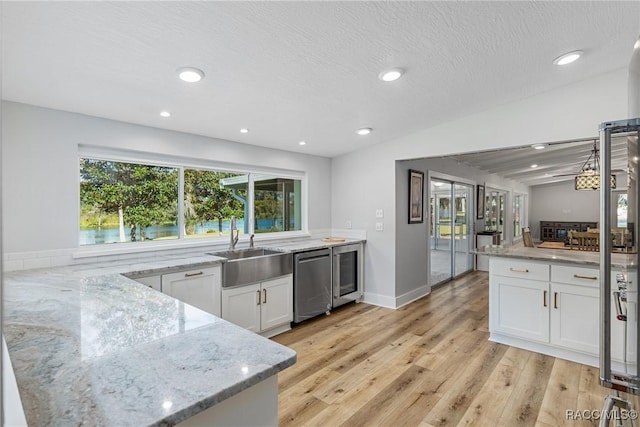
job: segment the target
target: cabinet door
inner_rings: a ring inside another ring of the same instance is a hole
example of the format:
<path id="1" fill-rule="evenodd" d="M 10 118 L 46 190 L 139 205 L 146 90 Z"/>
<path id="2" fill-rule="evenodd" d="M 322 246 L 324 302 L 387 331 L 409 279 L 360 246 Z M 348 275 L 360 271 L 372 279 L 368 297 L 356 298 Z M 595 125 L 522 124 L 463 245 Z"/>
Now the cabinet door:
<path id="1" fill-rule="evenodd" d="M 158 276 L 154 276 L 142 277 L 134 279 L 134 280 L 138 282 L 154 289 L 158 291 L 161 291 L 161 275 L 156 275 Z"/>
<path id="2" fill-rule="evenodd" d="M 260 332 L 260 310 L 262 298 L 262 292 L 259 284 L 255 284 L 222 290 L 222 318 L 242 327 L 254 332 Z"/>
<path id="3" fill-rule="evenodd" d="M 262 289 L 261 322 L 262 330 L 266 330 L 281 325 L 290 323 L 293 319 L 293 284 L 292 275 L 262 282 Z"/>
<path id="4" fill-rule="evenodd" d="M 564 347 L 572 350 L 582 351 L 594 355 L 599 355 L 599 288 L 565 284 L 551 283 L 551 297 L 550 301 L 551 311 L 551 333 L 550 342 L 555 345 Z"/>
<path id="5" fill-rule="evenodd" d="M 548 282 L 491 275 L 490 280 L 490 331 L 510 335 L 520 338 L 547 343 L 549 339 L 549 307 Z"/>
<path id="6" fill-rule="evenodd" d="M 220 267 L 212 267 L 200 269 L 167 274 L 162 275 L 162 292 L 172 296 L 177 299 L 188 304 L 215 315 L 220 316 L 220 286 L 221 282 Z"/>

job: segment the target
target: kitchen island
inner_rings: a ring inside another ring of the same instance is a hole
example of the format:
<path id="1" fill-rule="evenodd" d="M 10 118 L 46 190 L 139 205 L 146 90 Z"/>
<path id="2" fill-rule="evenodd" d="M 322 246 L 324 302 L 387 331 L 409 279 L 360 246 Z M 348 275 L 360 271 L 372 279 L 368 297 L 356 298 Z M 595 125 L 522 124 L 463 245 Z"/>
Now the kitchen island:
<path id="1" fill-rule="evenodd" d="M 55 268 L 12 272 L 4 275 L 4 335 L 28 425 L 89 425 L 124 426 L 207 425 L 213 420 L 229 425 L 277 425 L 277 373 L 295 363 L 297 354 L 292 350 L 120 275 L 132 271 L 171 269 L 179 265 L 216 265 L 221 259 L 211 255 L 132 266 L 120 263 L 80 265 Z"/>
<path id="2" fill-rule="evenodd" d="M 599 253 L 572 250 L 519 247 L 506 248 L 490 247 L 481 252 L 489 257 L 489 283 L 490 287 L 489 308 L 490 340 L 589 365 L 598 366 L 599 354 L 599 321 L 600 287 Z M 626 307 L 628 318 L 636 319 L 637 312 L 637 268 L 634 255 L 622 253 L 612 255 L 612 291 L 616 286 L 617 278 L 622 277 L 628 284 Z M 635 360 L 635 330 L 616 318 L 616 309 L 612 307 L 612 358 L 615 369 L 629 368 L 627 361 Z"/>

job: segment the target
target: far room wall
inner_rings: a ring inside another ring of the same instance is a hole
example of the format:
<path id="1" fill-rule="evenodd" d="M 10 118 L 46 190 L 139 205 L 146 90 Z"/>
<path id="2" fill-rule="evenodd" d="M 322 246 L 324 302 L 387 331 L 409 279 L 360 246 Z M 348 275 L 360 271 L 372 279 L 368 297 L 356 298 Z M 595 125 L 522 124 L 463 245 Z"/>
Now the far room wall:
<path id="1" fill-rule="evenodd" d="M 575 190 L 574 181 L 570 180 L 551 184 L 541 185 L 531 187 L 530 220 L 531 233 L 534 239 L 540 239 L 540 221 L 571 222 L 599 222 L 600 217 L 599 202 L 599 191 Z M 624 174 L 617 174 L 617 188 L 612 191 L 612 196 L 615 201 L 618 194 L 626 191 L 626 178 Z M 612 207 L 616 204 L 613 200 Z"/>

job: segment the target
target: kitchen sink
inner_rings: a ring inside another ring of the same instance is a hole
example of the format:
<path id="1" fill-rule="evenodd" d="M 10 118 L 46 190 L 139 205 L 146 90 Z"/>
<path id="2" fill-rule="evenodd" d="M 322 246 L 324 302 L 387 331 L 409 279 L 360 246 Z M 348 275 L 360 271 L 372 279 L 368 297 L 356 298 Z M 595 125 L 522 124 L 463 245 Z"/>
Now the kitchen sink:
<path id="1" fill-rule="evenodd" d="M 212 255 L 226 258 L 229 260 L 234 260 L 269 255 L 282 254 L 283 252 L 276 251 L 264 248 L 251 248 L 247 249 L 243 249 L 223 251 L 208 254 Z"/>
<path id="2" fill-rule="evenodd" d="M 293 272 L 292 254 L 263 248 L 252 248 L 248 249 L 230 250 L 210 253 L 208 254 L 228 259 L 222 263 L 222 287 L 227 288 L 240 286 L 263 281 L 289 274 Z"/>

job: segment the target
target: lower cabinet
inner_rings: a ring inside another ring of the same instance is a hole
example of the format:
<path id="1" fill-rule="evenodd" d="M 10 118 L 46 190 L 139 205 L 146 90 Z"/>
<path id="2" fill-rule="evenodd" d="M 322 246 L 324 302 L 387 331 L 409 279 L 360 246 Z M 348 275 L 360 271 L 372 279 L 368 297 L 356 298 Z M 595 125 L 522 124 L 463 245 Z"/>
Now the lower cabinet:
<path id="1" fill-rule="evenodd" d="M 151 275 L 153 276 L 137 277 L 134 280 L 160 292 L 161 290 L 161 275 Z"/>
<path id="2" fill-rule="evenodd" d="M 293 318 L 293 279 L 292 274 L 278 278 L 254 284 L 232 288 L 222 288 L 222 318 L 247 329 L 259 333 L 274 330 L 280 326 L 288 329 Z"/>
<path id="3" fill-rule="evenodd" d="M 491 276 L 490 297 L 490 330 L 527 339 L 545 343 L 549 341 L 548 282 L 503 276 Z"/>
<path id="4" fill-rule="evenodd" d="M 522 261 L 492 258 L 490 269 L 490 302 L 489 323 L 491 340 L 587 364 L 597 365 L 599 354 L 600 303 L 599 272 L 598 268 L 567 265 L 542 265 L 532 262 L 526 266 Z M 612 361 L 635 360 L 635 331 L 629 329 L 635 322 L 622 322 L 616 318 L 616 310 L 612 303 L 611 335 Z M 627 305 L 629 319 L 636 319 L 637 292 L 631 291 Z M 614 278 L 612 287 L 616 287 Z"/>
<path id="5" fill-rule="evenodd" d="M 556 283 L 551 283 L 550 300 L 549 306 L 550 312 L 550 343 L 554 345 L 564 347 L 570 350 L 576 350 L 595 355 L 599 353 L 599 288 Z"/>
<path id="6" fill-rule="evenodd" d="M 161 275 L 161 286 L 162 292 L 171 296 L 181 301 L 217 316 L 221 316 L 221 270 L 220 266 L 203 268 L 166 274 Z"/>

